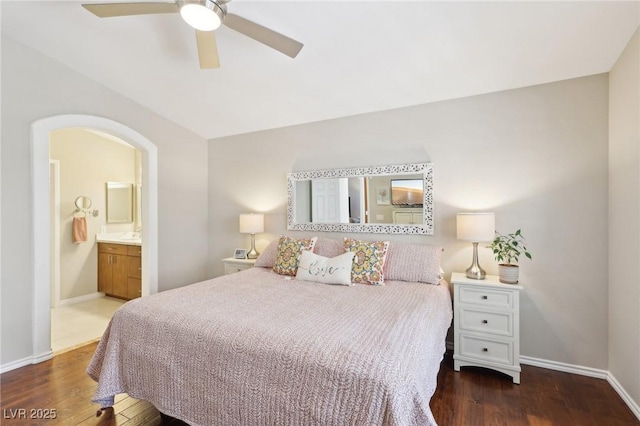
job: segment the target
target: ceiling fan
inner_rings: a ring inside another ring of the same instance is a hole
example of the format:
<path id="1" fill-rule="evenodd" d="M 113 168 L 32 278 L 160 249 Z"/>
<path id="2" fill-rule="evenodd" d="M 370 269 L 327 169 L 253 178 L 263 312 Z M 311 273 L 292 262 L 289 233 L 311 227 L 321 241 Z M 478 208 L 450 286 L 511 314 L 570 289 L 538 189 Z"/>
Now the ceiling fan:
<path id="1" fill-rule="evenodd" d="M 302 48 L 303 44 L 277 32 L 234 14 L 227 12 L 226 4 L 231 0 L 177 0 L 171 3 L 165 2 L 143 2 L 121 3 L 86 4 L 81 5 L 86 9 L 100 18 L 137 15 L 169 13 L 180 13 L 183 19 L 196 30 L 196 39 L 200 64 L 200 69 L 213 68 L 219 68 L 219 62 L 214 31 L 222 24 L 278 51 L 294 59 Z"/>

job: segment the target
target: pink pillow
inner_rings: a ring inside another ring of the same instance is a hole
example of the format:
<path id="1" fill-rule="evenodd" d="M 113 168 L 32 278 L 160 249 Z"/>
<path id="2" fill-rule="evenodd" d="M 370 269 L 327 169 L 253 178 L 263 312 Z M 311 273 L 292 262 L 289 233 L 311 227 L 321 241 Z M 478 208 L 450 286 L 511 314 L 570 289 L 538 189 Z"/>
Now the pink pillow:
<path id="1" fill-rule="evenodd" d="M 254 267 L 263 267 L 272 268 L 275 263 L 277 255 L 277 251 L 279 239 L 274 239 L 276 240 L 271 241 L 268 245 L 258 257 L 255 262 Z"/>
<path id="2" fill-rule="evenodd" d="M 440 265 L 443 248 L 435 246 L 404 244 L 391 242 L 389 246 L 385 263 L 385 279 L 402 281 L 419 282 L 438 285 L 441 279 L 441 272 Z"/>
<path id="3" fill-rule="evenodd" d="M 316 242 L 313 252 L 321 256 L 331 258 L 338 256 L 345 253 L 345 249 L 343 243 L 339 241 L 327 238 L 319 237 Z"/>

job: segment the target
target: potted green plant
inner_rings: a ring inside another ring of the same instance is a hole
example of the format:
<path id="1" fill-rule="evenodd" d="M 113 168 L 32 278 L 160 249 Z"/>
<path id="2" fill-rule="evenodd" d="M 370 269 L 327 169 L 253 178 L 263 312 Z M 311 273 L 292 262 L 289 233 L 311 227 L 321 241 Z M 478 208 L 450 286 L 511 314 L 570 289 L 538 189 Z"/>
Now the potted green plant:
<path id="1" fill-rule="evenodd" d="M 531 255 L 524 244 L 525 240 L 520 229 L 515 232 L 507 235 L 502 235 L 496 232 L 496 236 L 489 246 L 491 248 L 496 259 L 499 263 L 498 267 L 499 279 L 501 283 L 517 284 L 519 276 L 519 267 L 518 265 L 519 257 L 524 254 L 527 258 L 532 259 Z"/>

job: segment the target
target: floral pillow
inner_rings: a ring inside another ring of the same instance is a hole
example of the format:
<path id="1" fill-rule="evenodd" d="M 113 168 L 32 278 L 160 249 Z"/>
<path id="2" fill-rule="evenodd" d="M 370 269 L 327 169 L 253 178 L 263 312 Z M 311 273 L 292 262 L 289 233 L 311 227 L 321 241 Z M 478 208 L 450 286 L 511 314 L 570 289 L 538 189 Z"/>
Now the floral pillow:
<path id="1" fill-rule="evenodd" d="M 376 285 L 384 285 L 384 264 L 389 245 L 389 241 L 362 241 L 344 237 L 344 244 L 345 251 L 355 253 L 352 266 L 351 277 L 352 282 Z"/>
<path id="2" fill-rule="evenodd" d="M 313 251 L 313 250 L 317 237 L 302 239 L 298 239 L 285 236 L 281 236 L 278 243 L 276 258 L 273 268 L 273 271 L 282 275 L 286 275 L 295 276 L 297 272 L 299 260 L 302 250 L 306 250 Z"/>

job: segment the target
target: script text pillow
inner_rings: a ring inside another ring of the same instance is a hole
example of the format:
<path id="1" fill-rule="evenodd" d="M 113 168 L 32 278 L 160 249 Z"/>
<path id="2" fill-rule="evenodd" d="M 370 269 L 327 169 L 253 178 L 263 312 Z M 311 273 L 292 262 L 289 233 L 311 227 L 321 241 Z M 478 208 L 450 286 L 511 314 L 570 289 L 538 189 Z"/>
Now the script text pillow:
<path id="1" fill-rule="evenodd" d="M 295 276 L 297 271 L 299 259 L 302 250 L 308 250 L 313 251 L 314 246 L 316 241 L 316 237 L 303 239 L 292 238 L 285 236 L 280 237 L 278 244 L 276 259 L 273 267 L 273 271 L 282 275 L 286 275 Z"/>
<path id="2" fill-rule="evenodd" d="M 387 251 L 389 245 L 389 241 L 362 241 L 344 237 L 344 244 L 345 251 L 354 253 L 351 277 L 352 282 L 376 285 L 384 285 L 384 265 Z"/>
<path id="3" fill-rule="evenodd" d="M 330 258 L 318 255 L 309 251 L 305 250 L 301 252 L 296 278 L 297 280 L 312 281 L 328 284 L 347 285 L 352 285 L 351 278 L 351 271 L 353 258 L 355 253 L 351 252 L 347 252 L 335 257 Z"/>

